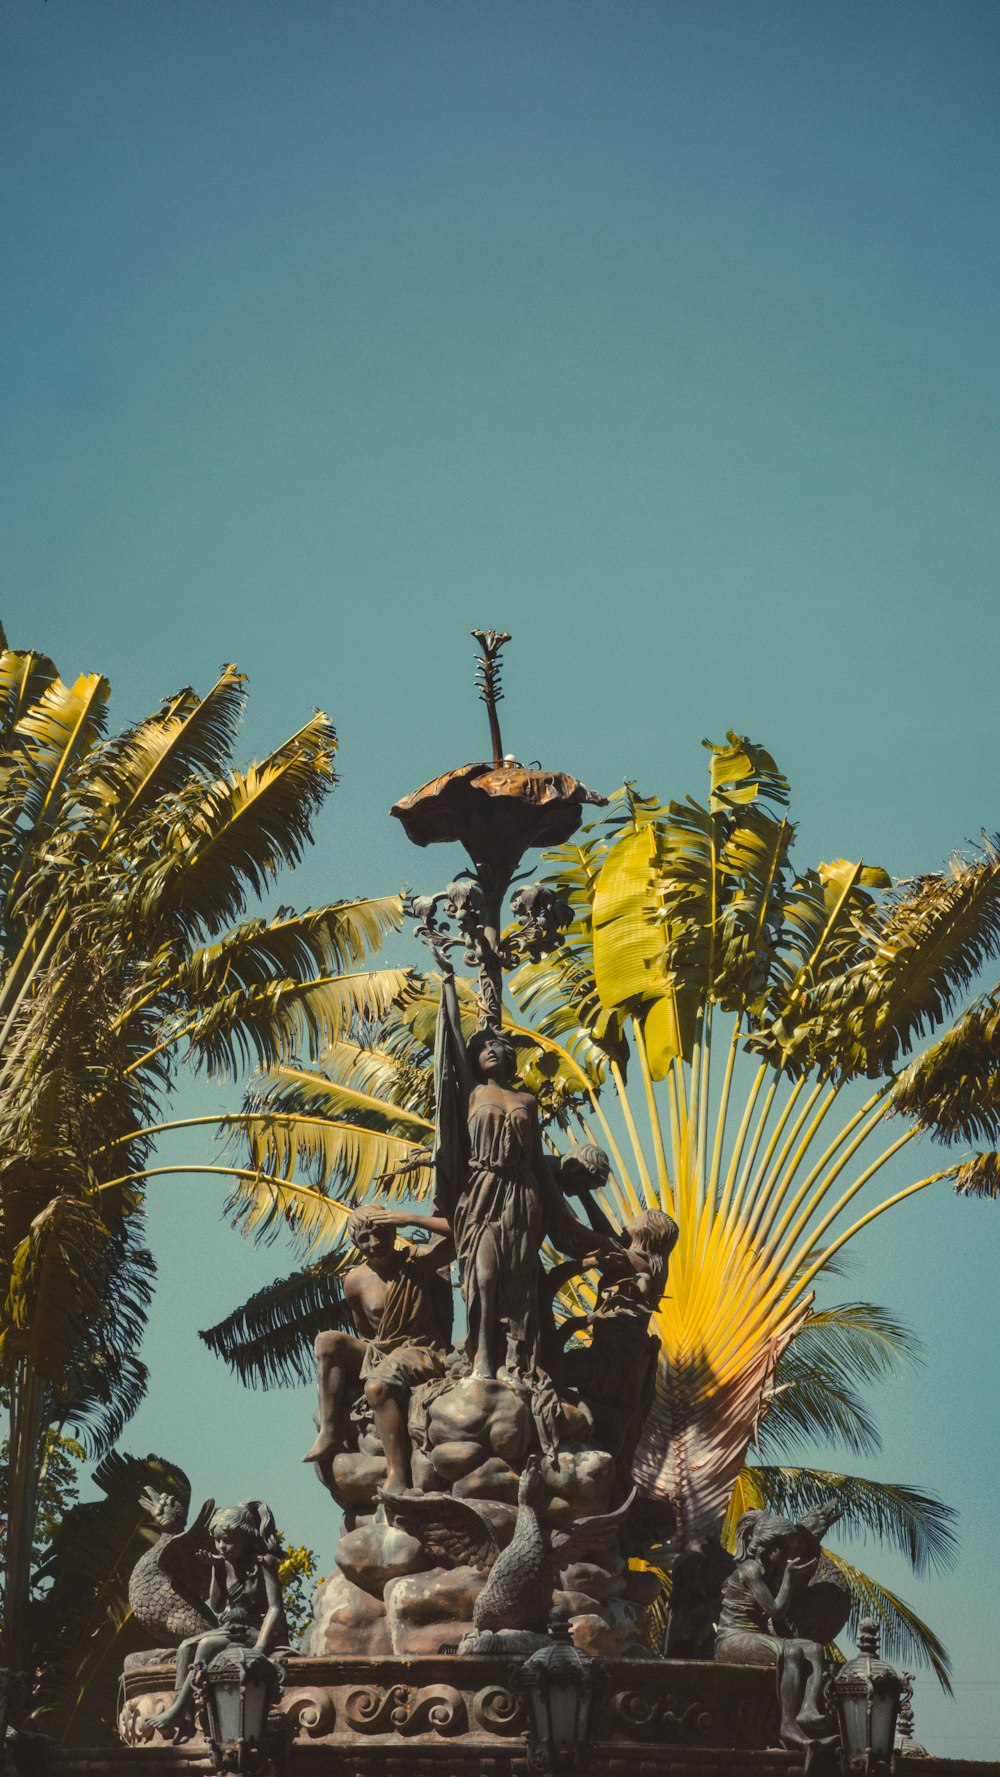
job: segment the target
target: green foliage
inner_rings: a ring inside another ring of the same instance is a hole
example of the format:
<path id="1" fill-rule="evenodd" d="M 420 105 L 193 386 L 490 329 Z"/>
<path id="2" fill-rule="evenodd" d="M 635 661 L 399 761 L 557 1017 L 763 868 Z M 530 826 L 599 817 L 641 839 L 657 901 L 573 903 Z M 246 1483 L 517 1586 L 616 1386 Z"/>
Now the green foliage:
<path id="1" fill-rule="evenodd" d="M 100 1463 L 92 1476 L 104 1497 L 72 1505 L 53 1526 L 51 1538 L 38 1563 L 36 1602 L 29 1617 L 31 1660 L 38 1675 L 32 1721 L 64 1745 L 115 1744 L 115 1691 L 125 1655 L 148 1645 L 148 1633 L 135 1622 L 128 1603 L 128 1580 L 137 1560 L 160 1536 L 139 1502 L 144 1488 L 169 1492 L 187 1506 L 191 1487 L 183 1471 L 155 1456 L 140 1458 L 112 1451 Z"/>
<path id="2" fill-rule="evenodd" d="M 32 1550 L 33 1594 L 37 1594 L 38 1573 L 57 1528 L 77 1501 L 79 1490 L 79 1471 L 86 1454 L 78 1441 L 49 1427 L 45 1435 L 38 1491 L 38 1508 Z M 0 1444 L 0 1598 L 2 1598 L 8 1519 L 8 1472 L 9 1446 L 6 1437 Z"/>
<path id="3" fill-rule="evenodd" d="M 311 1265 L 265 1287 L 220 1322 L 198 1335 L 209 1349 L 229 1362 L 245 1385 L 264 1387 L 311 1381 L 314 1371 L 313 1341 L 319 1332 L 350 1325 L 349 1311 L 343 1296 L 342 1277 L 351 1255 L 341 1248 Z"/>
<path id="4" fill-rule="evenodd" d="M 232 758 L 247 692 L 244 677 L 228 665 L 204 698 L 187 687 L 119 735 L 105 739 L 108 684 L 97 674 L 64 685 L 50 660 L 3 645 L 0 666 L 0 1378 L 10 1413 L 4 1637 L 8 1662 L 24 1659 L 32 1545 L 39 1509 L 38 1474 L 48 1426 L 69 1425 L 94 1455 L 109 1450 L 142 1397 L 147 1377 L 137 1353 L 153 1284 L 153 1261 L 143 1241 L 141 1182 L 149 1170 L 163 1103 L 184 1058 L 214 1073 L 292 1063 L 301 1050 L 345 1038 L 356 1020 L 380 1015 L 407 984 L 404 970 L 375 975 L 363 967 L 380 940 L 402 920 L 398 896 L 255 918 L 249 906 L 310 843 L 315 815 L 335 783 L 336 734 L 321 712 L 264 758 L 241 769 Z M 319 1192 L 238 1167 L 190 1168 L 229 1174 L 235 1215 L 259 1230 L 283 1219 L 308 1234 L 342 1226 L 343 1209 Z M 246 1120 L 263 1154 L 268 1140 L 265 1120 Z"/>

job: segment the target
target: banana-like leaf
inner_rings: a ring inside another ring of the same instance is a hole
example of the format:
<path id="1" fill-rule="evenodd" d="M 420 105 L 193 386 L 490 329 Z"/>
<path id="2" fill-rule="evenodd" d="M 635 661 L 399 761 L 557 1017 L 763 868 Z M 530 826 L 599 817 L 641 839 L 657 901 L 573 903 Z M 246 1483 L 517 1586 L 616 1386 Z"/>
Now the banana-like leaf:
<path id="1" fill-rule="evenodd" d="M 8 753 L 12 732 L 23 715 L 58 677 L 57 669 L 47 657 L 33 651 L 19 651 L 8 648 L 5 641 L 0 654 L 0 799 L 5 795 L 14 761 Z"/>
<path id="2" fill-rule="evenodd" d="M 266 1388 L 310 1381 L 314 1372 L 313 1342 L 318 1332 L 351 1326 L 350 1313 L 343 1296 L 343 1273 L 353 1254 L 349 1246 L 334 1252 L 313 1264 L 265 1287 L 211 1328 L 198 1334 L 212 1352 L 224 1358 L 246 1386 Z"/>
<path id="3" fill-rule="evenodd" d="M 610 850 L 602 867 L 593 898 L 592 933 L 595 987 L 602 1005 L 607 1011 L 636 1007 L 662 993 L 667 969 L 664 928 L 656 919 L 658 909 L 654 897 L 654 868 L 658 855 L 657 832 L 650 822 L 633 831 L 626 831 Z"/>
<path id="4" fill-rule="evenodd" d="M 760 799 L 781 806 L 787 805 L 789 798 L 788 782 L 766 749 L 729 730 L 725 746 L 705 740 L 702 744 L 710 753 L 710 809 L 713 813 L 728 809 L 740 809 Z"/>

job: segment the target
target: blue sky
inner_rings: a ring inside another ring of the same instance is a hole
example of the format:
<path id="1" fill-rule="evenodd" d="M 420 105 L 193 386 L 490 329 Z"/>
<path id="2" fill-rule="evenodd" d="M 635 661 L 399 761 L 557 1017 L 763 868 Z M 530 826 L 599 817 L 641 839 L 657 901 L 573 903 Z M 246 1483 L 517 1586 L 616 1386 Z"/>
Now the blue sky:
<path id="1" fill-rule="evenodd" d="M 252 677 L 247 754 L 278 741 L 321 705 L 338 724 L 342 780 L 305 867 L 281 891 L 298 903 L 437 882 L 439 871 L 385 816 L 396 796 L 483 746 L 470 669 L 472 624 L 513 630 L 502 713 L 508 744 L 608 791 L 628 775 L 664 796 L 702 789 L 701 738 L 735 728 L 767 743 L 793 782 L 802 857 L 862 856 L 908 876 L 996 826 L 997 109 L 1000 15 L 989 0 L 707 4 L 678 0 L 269 0 L 25 0 L 0 12 L 3 156 L 3 618 L 14 641 L 51 651 L 67 675 L 96 668 L 111 676 L 119 724 L 232 658 Z M 956 1705 L 919 1684 L 917 1726 L 930 1749 L 955 1756 L 995 1753 L 996 1683 L 985 1649 L 1000 1573 L 995 1526 L 995 1206 L 952 1202 L 945 1189 L 874 1231 L 844 1288 L 900 1311 L 926 1341 L 926 1368 L 877 1399 L 887 1445 L 879 1472 L 934 1488 L 961 1508 L 962 1565 L 947 1579 L 917 1584 L 890 1560 L 879 1569 L 934 1622 L 956 1657 Z M 249 1253 L 219 1222 L 219 1199 L 194 1182 L 167 1182 L 150 1197 L 162 1281 L 148 1344 L 155 1388 L 126 1441 L 179 1459 L 205 1494 L 266 1493 L 288 1530 L 331 1560 L 334 1521 L 297 1456 L 310 1437 L 307 1395 L 246 1396 L 193 1334 L 287 1262 L 284 1252 Z M 219 1096 L 200 1085 L 177 1094 L 178 1115 Z"/>

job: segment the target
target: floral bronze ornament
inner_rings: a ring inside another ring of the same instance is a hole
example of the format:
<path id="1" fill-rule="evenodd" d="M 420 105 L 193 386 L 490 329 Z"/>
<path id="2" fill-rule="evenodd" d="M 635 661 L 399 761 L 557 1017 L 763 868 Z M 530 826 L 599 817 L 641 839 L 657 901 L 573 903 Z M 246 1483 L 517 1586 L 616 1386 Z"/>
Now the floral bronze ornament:
<path id="1" fill-rule="evenodd" d="M 608 799 L 590 790 L 570 774 L 525 765 L 503 752 L 496 706 L 501 697 L 498 653 L 510 637 L 503 631 L 473 631 L 483 651 L 478 658 L 480 691 L 488 712 L 493 759 L 455 767 L 395 803 L 391 810 L 414 844 L 461 843 L 473 863 L 473 877 L 456 901 L 450 887 L 451 911 L 471 951 L 478 957 L 482 987 L 482 1024 L 495 1023 L 499 1018 L 503 953 L 500 935 L 502 903 L 526 851 L 565 843 L 579 827 L 585 804 L 604 806 Z M 545 904 L 546 891 L 536 891 L 537 909 L 521 917 L 528 944 L 546 942 L 568 922 L 559 903 Z M 414 911 L 423 911 L 426 897 L 413 903 Z"/>

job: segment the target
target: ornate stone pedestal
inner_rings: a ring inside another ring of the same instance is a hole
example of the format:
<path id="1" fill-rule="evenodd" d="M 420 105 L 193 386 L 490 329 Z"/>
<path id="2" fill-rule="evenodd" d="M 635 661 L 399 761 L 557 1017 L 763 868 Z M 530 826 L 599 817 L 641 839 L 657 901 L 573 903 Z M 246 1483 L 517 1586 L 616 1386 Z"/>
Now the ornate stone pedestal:
<path id="1" fill-rule="evenodd" d="M 411 1659 L 385 1658 L 291 1659 L 281 1709 L 290 1726 L 292 1758 L 341 1777 L 523 1777 L 528 1770 L 524 1710 L 517 1683 L 520 1661 L 478 1656 L 438 1655 Z M 650 1777 L 696 1769 L 704 1777 L 735 1769 L 728 1755 L 737 1748 L 749 1756 L 745 1768 L 770 1775 L 790 1769 L 788 1754 L 766 1751 L 777 1742 L 777 1708 L 772 1670 L 653 1659 L 600 1662 L 597 1670 L 587 1756 L 579 1771 L 607 1777 Z M 121 1728 L 127 1742 L 159 1762 L 169 1750 L 149 1719 L 173 1694 L 173 1669 L 164 1665 L 134 1668 L 125 1674 Z M 176 1749 L 184 1758 L 205 1751 L 200 1734 Z"/>

